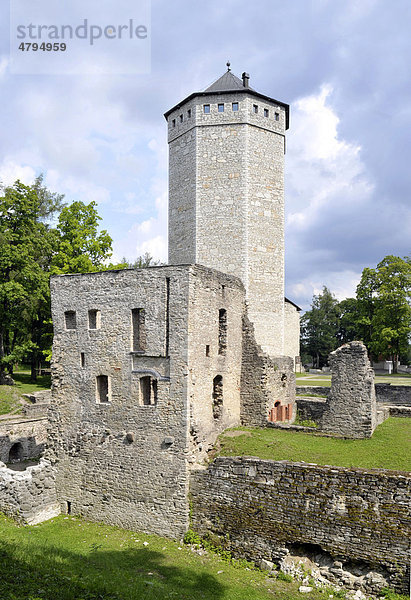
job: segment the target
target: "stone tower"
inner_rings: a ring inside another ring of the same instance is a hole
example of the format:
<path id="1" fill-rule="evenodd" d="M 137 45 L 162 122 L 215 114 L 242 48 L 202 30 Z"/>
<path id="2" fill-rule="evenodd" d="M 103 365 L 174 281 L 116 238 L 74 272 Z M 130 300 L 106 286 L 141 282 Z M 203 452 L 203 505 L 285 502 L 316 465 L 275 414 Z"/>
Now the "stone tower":
<path id="1" fill-rule="evenodd" d="M 285 132 L 288 127 L 289 106 L 262 94 L 249 87 L 249 75 L 243 72 L 242 80 L 231 73 L 228 62 L 228 71 L 203 92 L 195 92 L 165 113 L 168 124 L 169 158 L 169 263 L 173 265 L 191 263 L 201 264 L 239 277 L 245 285 L 250 318 L 254 325 L 256 340 L 270 356 L 284 355 L 284 170 Z"/>

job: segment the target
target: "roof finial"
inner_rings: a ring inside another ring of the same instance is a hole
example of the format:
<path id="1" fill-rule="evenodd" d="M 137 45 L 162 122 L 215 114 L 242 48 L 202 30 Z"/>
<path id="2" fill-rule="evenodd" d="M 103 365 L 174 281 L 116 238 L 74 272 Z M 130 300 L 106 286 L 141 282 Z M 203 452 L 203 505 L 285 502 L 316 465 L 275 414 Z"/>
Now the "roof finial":
<path id="1" fill-rule="evenodd" d="M 227 61 L 226 66 L 227 64 L 227 70 L 228 72 L 231 71 L 230 66 L 231 65 L 230 61 Z"/>

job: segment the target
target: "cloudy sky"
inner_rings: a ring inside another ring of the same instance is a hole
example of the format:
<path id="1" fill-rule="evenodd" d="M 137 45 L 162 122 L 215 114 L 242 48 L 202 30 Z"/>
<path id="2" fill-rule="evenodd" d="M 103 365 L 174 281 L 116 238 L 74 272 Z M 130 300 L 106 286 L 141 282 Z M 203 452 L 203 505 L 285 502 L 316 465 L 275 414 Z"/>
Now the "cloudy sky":
<path id="1" fill-rule="evenodd" d="M 165 111 L 193 91 L 201 91 L 224 72 L 228 58 L 236 75 L 249 71 L 251 87 L 291 105 L 291 119 L 287 143 L 286 168 L 286 295 L 306 309 L 313 295 L 326 285 L 340 298 L 353 295 L 363 267 L 374 266 L 387 254 L 403 256 L 411 253 L 411 0 L 253 0 L 153 0 L 149 33 L 151 37 L 151 65 L 138 65 L 125 46 L 114 45 L 108 73 L 93 75 L 93 62 L 97 56 L 84 46 L 82 58 L 73 53 L 74 67 L 88 63 L 88 69 L 77 69 L 77 74 L 16 74 L 9 55 L 10 43 L 16 53 L 15 33 L 10 33 L 10 8 L 4 0 L 0 7 L 1 34 L 0 39 L 0 180 L 8 185 L 18 178 L 28 183 L 42 171 L 49 189 L 65 194 L 67 200 L 97 201 L 104 226 L 114 239 L 114 260 L 132 259 L 146 251 L 165 261 L 167 257 L 167 152 Z M 138 0 L 99 1 L 98 16 L 94 0 L 54 0 L 53 22 L 85 17 L 109 21 L 114 6 L 122 18 L 142 19 Z M 38 19 L 49 23 L 44 11 Z"/>

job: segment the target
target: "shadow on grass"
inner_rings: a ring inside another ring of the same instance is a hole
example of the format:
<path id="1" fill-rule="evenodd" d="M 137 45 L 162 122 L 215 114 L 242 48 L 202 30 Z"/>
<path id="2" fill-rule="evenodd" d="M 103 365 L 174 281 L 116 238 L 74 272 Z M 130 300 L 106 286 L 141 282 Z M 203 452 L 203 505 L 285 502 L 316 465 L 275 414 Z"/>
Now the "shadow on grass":
<path id="1" fill-rule="evenodd" d="M 115 551 L 99 550 L 99 545 L 91 545 L 92 551 L 87 555 L 73 553 L 57 548 L 38 547 L 26 557 L 17 543 L 0 541 L 0 600 L 160 600 L 176 599 L 181 600 L 218 600 L 224 597 L 224 586 L 208 573 L 196 572 L 188 566 L 178 567 L 165 564 L 166 556 L 159 552 L 146 549 L 130 549 Z"/>
<path id="2" fill-rule="evenodd" d="M 30 373 L 18 372 L 14 372 L 12 377 L 15 382 L 18 389 L 21 393 L 27 393 L 51 388 L 51 375 L 46 375 L 38 376 L 36 381 L 34 383 L 31 379 Z"/>

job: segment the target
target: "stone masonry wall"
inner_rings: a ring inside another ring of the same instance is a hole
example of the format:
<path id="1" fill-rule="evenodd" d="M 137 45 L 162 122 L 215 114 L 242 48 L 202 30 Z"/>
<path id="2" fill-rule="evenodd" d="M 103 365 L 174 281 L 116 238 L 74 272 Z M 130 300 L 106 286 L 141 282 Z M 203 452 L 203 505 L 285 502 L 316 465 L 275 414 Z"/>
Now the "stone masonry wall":
<path id="1" fill-rule="evenodd" d="M 25 460 L 33 458 L 37 458 L 43 453 L 47 439 L 47 429 L 48 423 L 46 418 L 36 418 L 26 419 L 22 416 L 0 421 L 0 461 L 4 463 L 9 462 L 9 453 L 14 444 L 21 444 L 21 460 Z"/>
<path id="2" fill-rule="evenodd" d="M 294 361 L 289 357 L 269 357 L 256 342 L 254 336 L 254 328 L 246 314 L 243 321 L 243 353 L 241 377 L 241 421 L 243 425 L 248 425 L 262 427 L 266 425 L 269 412 L 274 406 L 277 401 L 286 406 L 292 404 L 292 413 L 290 423 L 294 420 L 296 414 L 295 399 L 295 384 Z"/>
<path id="3" fill-rule="evenodd" d="M 58 469 L 56 481 L 57 494 L 64 510 L 82 514 L 89 519 L 175 537 L 182 535 L 187 528 L 188 518 L 187 494 L 188 480 L 186 457 L 188 430 L 187 388 L 189 267 L 160 267 L 147 269 L 112 271 L 82 275 L 57 276 L 51 280 L 54 333 L 53 358 L 53 400 L 50 409 L 50 443 Z M 133 340 L 132 310 L 144 310 L 143 348 L 136 351 Z M 102 400 L 98 397 L 97 376 L 107 376 L 108 396 Z M 89 328 L 88 310 L 99 310 L 99 328 Z M 76 311 L 76 329 L 66 329 L 65 311 Z M 151 391 L 150 404 L 144 404 L 145 381 Z"/>
<path id="4" fill-rule="evenodd" d="M 313 465 L 314 464 L 266 461 L 255 458 L 220 458 L 204 470 L 193 471 L 191 476 L 192 516 L 192 528 L 202 535 L 209 535 L 237 555 L 256 561 L 264 558 L 278 563 L 295 544 L 318 547 L 344 563 L 359 561 L 379 566 L 389 586 L 405 593 L 408 589 L 411 513 L 409 500 L 411 489 L 411 474 L 376 470 L 370 471 Z"/>
<path id="5" fill-rule="evenodd" d="M 376 398 L 378 403 L 382 403 L 391 405 L 404 406 L 411 406 L 411 386 L 402 386 L 383 383 L 375 383 Z"/>
<path id="6" fill-rule="evenodd" d="M 342 346 L 330 354 L 329 361 L 332 373 L 331 390 L 321 423 L 321 430 L 355 438 L 370 437 L 375 429 L 377 421 L 377 413 L 374 382 L 374 372 L 367 357 L 367 350 L 362 342 L 354 341 Z"/>
<path id="7" fill-rule="evenodd" d="M 188 357 L 189 373 L 188 390 L 190 406 L 190 438 L 192 454 L 189 461 L 202 461 L 220 433 L 228 427 L 236 425 L 240 422 L 240 392 L 242 337 L 242 320 L 245 307 L 245 294 L 243 284 L 238 279 L 207 268 L 197 266 L 191 269 L 189 311 L 189 346 Z M 215 380 L 221 376 L 221 397 L 216 397 Z M 220 310 L 222 321 L 220 326 Z M 222 336 L 220 340 L 220 328 Z"/>
<path id="8" fill-rule="evenodd" d="M 22 471 L 16 471 L 8 468 L 0 462 L 0 510 L 24 524 L 34 525 L 60 514 L 60 505 L 57 500 L 55 485 L 55 469 L 48 460 L 42 459 L 38 465 L 28 467 Z"/>

